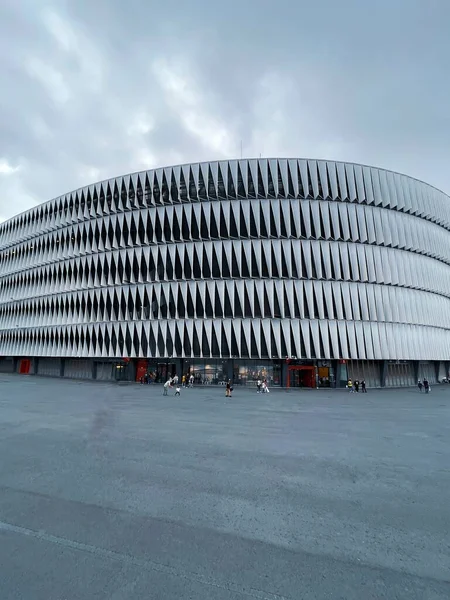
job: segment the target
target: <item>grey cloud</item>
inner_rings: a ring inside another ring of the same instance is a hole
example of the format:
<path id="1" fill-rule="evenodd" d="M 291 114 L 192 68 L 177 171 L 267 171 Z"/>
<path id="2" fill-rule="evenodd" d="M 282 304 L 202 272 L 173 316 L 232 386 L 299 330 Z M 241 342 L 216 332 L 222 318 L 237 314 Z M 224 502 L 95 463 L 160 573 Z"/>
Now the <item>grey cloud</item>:
<path id="1" fill-rule="evenodd" d="M 109 0 L 57 0 L 40 3 L 18 0 L 2 3 L 0 18 L 0 159 L 22 169 L 14 173 L 0 175 L 0 219 L 12 216 L 16 211 L 99 178 L 167 163 L 238 156 L 242 139 L 244 155 L 312 156 L 359 161 L 406 172 L 450 192 L 448 169 L 450 122 L 447 100 L 450 86 L 446 75 L 450 44 L 446 29 L 450 12 L 447 0 L 380 0 L 374 4 L 354 0 L 306 2 L 255 0 L 233 0 L 220 4 L 205 0 L 152 2 Z M 148 130 L 135 124 L 141 114 L 151 125 Z M 154 66 L 162 64 L 168 70 L 162 78 Z M 175 87 L 167 86 L 171 76 L 178 77 Z M 58 38 L 58 26 L 64 29 Z"/>

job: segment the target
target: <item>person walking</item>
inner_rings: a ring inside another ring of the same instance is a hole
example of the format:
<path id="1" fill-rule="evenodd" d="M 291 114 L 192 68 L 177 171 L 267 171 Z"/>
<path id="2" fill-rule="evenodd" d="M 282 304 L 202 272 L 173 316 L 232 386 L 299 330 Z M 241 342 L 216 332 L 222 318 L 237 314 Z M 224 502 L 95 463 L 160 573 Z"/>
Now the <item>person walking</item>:
<path id="1" fill-rule="evenodd" d="M 260 393 L 261 391 L 261 381 L 259 378 L 257 381 L 257 393 Z"/>
<path id="2" fill-rule="evenodd" d="M 428 394 L 429 392 L 429 383 L 427 379 L 425 378 L 424 377 L 423 384 L 425 392 L 426 393 Z"/>
<path id="3" fill-rule="evenodd" d="M 175 394 L 175 396 L 180 396 L 180 389 L 181 389 L 179 384 L 177 384 Z"/>
<path id="4" fill-rule="evenodd" d="M 362 393 L 367 393 L 366 387 L 366 383 L 364 379 L 361 382 Z"/>
<path id="5" fill-rule="evenodd" d="M 353 392 L 353 383 L 351 379 L 349 379 L 347 385 L 348 390 L 349 392 Z"/>
<path id="6" fill-rule="evenodd" d="M 226 388 L 226 392 L 225 396 L 230 398 L 232 397 L 231 394 L 233 389 L 231 384 L 231 380 L 230 379 L 227 381 Z"/>
<path id="7" fill-rule="evenodd" d="M 168 390 L 171 386 L 172 382 L 172 379 L 170 378 L 164 383 L 163 390 L 163 395 L 166 396 L 168 395 Z"/>
<path id="8" fill-rule="evenodd" d="M 355 392 L 358 393 L 359 391 L 359 380 L 356 380 L 354 383 Z"/>
<path id="9" fill-rule="evenodd" d="M 182 386 L 184 389 L 186 382 L 186 377 L 183 373 L 182 378 Z"/>
<path id="10" fill-rule="evenodd" d="M 419 392 L 422 392 L 423 385 L 421 380 L 419 378 L 418 382 L 417 386 L 418 385 Z"/>

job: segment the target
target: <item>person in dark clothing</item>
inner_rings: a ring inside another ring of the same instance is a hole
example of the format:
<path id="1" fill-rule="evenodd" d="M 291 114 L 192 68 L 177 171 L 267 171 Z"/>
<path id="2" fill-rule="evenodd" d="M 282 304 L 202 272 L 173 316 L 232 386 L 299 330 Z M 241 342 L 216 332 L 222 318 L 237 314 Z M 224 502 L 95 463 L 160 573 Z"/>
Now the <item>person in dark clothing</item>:
<path id="1" fill-rule="evenodd" d="M 429 391 L 429 383 L 427 379 L 425 379 L 423 380 L 423 384 L 425 392 L 426 393 L 430 392 Z"/>
<path id="2" fill-rule="evenodd" d="M 363 379 L 361 383 L 362 393 L 367 393 L 366 387 L 366 383 Z"/>
<path id="3" fill-rule="evenodd" d="M 355 390 L 358 394 L 359 390 L 359 382 L 357 379 L 354 383 Z"/>
<path id="4" fill-rule="evenodd" d="M 418 385 L 417 383 L 419 390 L 419 392 L 422 392 L 423 385 L 421 380 L 418 380 Z"/>
<path id="5" fill-rule="evenodd" d="M 231 397 L 231 394 L 233 389 L 231 384 L 231 380 L 228 380 L 226 386 L 226 397 Z"/>

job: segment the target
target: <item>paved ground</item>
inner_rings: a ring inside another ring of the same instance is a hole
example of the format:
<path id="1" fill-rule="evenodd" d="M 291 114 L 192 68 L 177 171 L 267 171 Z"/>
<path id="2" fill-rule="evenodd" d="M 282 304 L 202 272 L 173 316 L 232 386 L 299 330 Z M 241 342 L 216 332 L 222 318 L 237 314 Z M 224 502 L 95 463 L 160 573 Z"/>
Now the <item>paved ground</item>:
<path id="1" fill-rule="evenodd" d="M 336 392 L 275 392 L 265 395 L 236 390 L 232 401 L 225 401 L 223 389 L 207 388 L 184 391 L 181 398 L 163 398 L 161 388 L 66 381 L 0 375 L 0 596 L 2 600 L 155 599 L 260 600 L 383 599 L 433 600 L 450 598 L 450 387 L 436 387 L 428 397 L 413 390 L 373 391 L 365 396 Z"/>

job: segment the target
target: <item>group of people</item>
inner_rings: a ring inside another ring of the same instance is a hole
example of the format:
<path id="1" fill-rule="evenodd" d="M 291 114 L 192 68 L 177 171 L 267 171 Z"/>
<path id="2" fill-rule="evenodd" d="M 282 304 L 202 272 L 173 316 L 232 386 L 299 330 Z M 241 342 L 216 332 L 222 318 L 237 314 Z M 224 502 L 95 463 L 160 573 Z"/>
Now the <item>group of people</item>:
<path id="1" fill-rule="evenodd" d="M 269 393 L 269 389 L 267 384 L 267 380 L 265 379 L 261 381 L 259 378 L 257 381 L 257 393 Z"/>
<path id="2" fill-rule="evenodd" d="M 181 386 L 180 388 L 178 375 L 175 374 L 166 381 L 163 386 L 163 395 L 168 395 L 168 390 L 175 387 L 176 390 L 175 395 L 180 395 L 181 387 L 194 387 L 194 375 L 183 375 L 181 379 Z M 147 372 L 140 379 L 140 384 L 148 384 L 154 381 Z"/>
<path id="3" fill-rule="evenodd" d="M 360 386 L 361 388 L 361 392 L 363 393 L 367 393 L 366 384 L 365 380 L 363 379 L 360 383 L 358 379 L 353 382 L 350 378 L 347 385 L 349 391 L 353 393 L 358 393 L 360 390 Z"/>
<path id="4" fill-rule="evenodd" d="M 190 388 L 194 387 L 194 374 L 186 375 L 183 374 L 181 378 L 181 387 L 180 385 L 178 375 L 175 374 L 166 381 L 163 387 L 163 395 L 166 396 L 168 395 L 168 390 L 175 387 L 175 396 L 181 396 L 181 388 Z M 228 380 L 226 387 L 226 396 L 231 398 L 231 393 L 233 389 L 231 384 L 231 380 Z"/>
<path id="5" fill-rule="evenodd" d="M 182 378 L 182 387 L 193 387 L 194 385 L 194 376 L 193 374 L 189 375 L 184 375 L 183 373 Z"/>
<path id="6" fill-rule="evenodd" d="M 168 390 L 171 388 L 175 387 L 175 394 L 176 396 L 180 396 L 181 389 L 179 383 L 178 377 L 176 374 L 172 377 L 168 377 L 170 378 L 164 383 L 163 388 L 163 395 L 166 396 L 168 395 Z"/>
<path id="7" fill-rule="evenodd" d="M 175 396 L 181 396 L 181 388 L 177 374 L 167 380 L 163 387 L 163 395 L 167 397 L 169 389 L 175 388 Z M 184 387 L 193 387 L 194 381 L 193 375 L 187 377 L 183 375 L 182 377 L 181 386 Z M 226 384 L 225 397 L 232 397 L 233 386 L 231 380 L 229 379 Z"/>
<path id="8" fill-rule="evenodd" d="M 419 378 L 418 383 L 418 388 L 421 393 L 423 388 L 425 391 L 425 393 L 429 393 L 431 391 L 431 387 L 428 380 L 425 377 L 423 380 L 423 383 Z"/>

